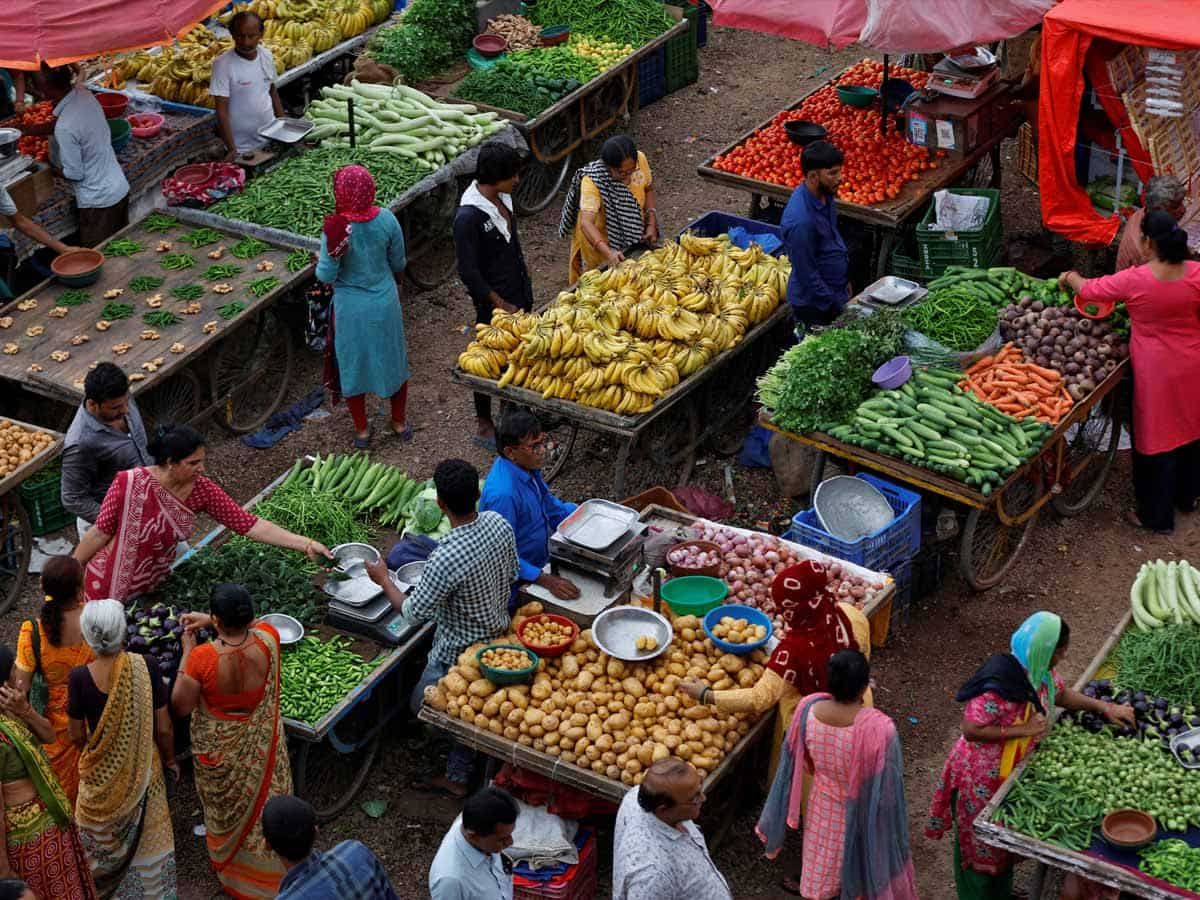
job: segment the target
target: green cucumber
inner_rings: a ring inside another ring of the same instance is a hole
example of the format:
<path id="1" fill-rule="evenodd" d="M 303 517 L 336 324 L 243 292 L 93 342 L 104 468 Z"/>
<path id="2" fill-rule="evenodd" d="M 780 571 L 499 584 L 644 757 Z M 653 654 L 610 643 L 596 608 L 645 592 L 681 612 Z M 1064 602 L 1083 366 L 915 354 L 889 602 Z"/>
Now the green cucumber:
<path id="1" fill-rule="evenodd" d="M 944 436 L 939 431 L 927 424 L 914 419 L 908 423 L 907 427 L 916 434 L 929 441 L 935 441 L 940 439 Z"/>

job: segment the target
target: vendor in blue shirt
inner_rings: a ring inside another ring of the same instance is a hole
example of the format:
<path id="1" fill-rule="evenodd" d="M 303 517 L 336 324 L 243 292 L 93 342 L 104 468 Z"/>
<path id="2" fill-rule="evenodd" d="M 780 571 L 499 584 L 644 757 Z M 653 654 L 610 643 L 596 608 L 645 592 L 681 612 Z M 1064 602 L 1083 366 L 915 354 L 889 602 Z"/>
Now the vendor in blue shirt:
<path id="1" fill-rule="evenodd" d="M 536 417 L 525 409 L 511 409 L 502 418 L 496 430 L 498 456 L 485 481 L 480 501 L 480 510 L 495 510 L 509 522 L 516 537 L 519 560 L 519 580 L 539 584 L 560 599 L 576 599 L 580 593 L 579 588 L 567 579 L 542 572 L 549 559 L 549 539 L 562 521 L 576 509 L 576 504 L 561 501 L 551 493 L 541 473 L 546 447 L 546 438 Z"/>
<path id="2" fill-rule="evenodd" d="M 801 163 L 804 179 L 793 193 L 782 215 L 781 231 L 792 268 L 786 296 L 796 322 L 806 330 L 831 323 L 841 312 L 849 298 L 848 251 L 837 226 L 835 197 L 842 178 L 843 152 L 827 141 L 816 141 L 805 147 L 801 155 Z"/>

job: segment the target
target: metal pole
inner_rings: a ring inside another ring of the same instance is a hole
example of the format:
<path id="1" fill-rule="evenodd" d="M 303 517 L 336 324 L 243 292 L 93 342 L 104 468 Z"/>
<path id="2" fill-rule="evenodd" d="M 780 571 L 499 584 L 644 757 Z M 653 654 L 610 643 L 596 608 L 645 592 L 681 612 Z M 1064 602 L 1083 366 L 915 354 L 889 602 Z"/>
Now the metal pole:
<path id="1" fill-rule="evenodd" d="M 889 55 L 885 53 L 883 59 L 883 69 L 881 87 L 881 134 L 886 137 L 887 131 L 887 92 L 889 65 Z"/>
<path id="2" fill-rule="evenodd" d="M 349 135 L 349 143 L 351 148 L 355 148 L 356 144 L 354 108 L 354 103 L 353 98 L 347 98 Z"/>

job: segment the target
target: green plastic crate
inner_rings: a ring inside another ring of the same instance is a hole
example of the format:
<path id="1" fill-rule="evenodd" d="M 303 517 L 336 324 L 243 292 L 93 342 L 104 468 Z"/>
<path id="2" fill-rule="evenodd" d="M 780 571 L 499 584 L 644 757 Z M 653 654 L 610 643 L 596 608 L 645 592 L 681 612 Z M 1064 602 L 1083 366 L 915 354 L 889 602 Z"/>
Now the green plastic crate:
<path id="1" fill-rule="evenodd" d="M 993 266 L 999 258 L 1003 248 L 1002 224 L 1000 210 L 1000 191 L 995 189 L 978 189 L 954 188 L 952 193 L 969 196 L 987 196 L 991 202 L 983 225 L 979 230 L 954 232 L 950 239 L 945 232 L 932 229 L 929 225 L 935 220 L 936 212 L 932 202 L 916 230 L 922 272 L 927 279 L 937 278 L 950 264 L 976 268 Z"/>
<path id="2" fill-rule="evenodd" d="M 673 38 L 664 45 L 666 85 L 667 92 L 672 93 L 699 80 L 698 27 L 697 21 L 701 9 L 686 2 L 683 6 L 683 16 L 689 28 L 683 33 Z"/>
<path id="3" fill-rule="evenodd" d="M 75 516 L 63 508 L 61 501 L 61 465 L 57 463 L 47 467 L 19 486 L 18 494 L 27 511 L 33 536 L 40 536 L 56 531 L 75 521 Z"/>
<path id="4" fill-rule="evenodd" d="M 919 261 L 906 253 L 903 245 L 897 244 L 891 252 L 889 259 L 889 270 L 890 274 L 919 283 L 924 283 L 928 280 L 923 271 Z"/>

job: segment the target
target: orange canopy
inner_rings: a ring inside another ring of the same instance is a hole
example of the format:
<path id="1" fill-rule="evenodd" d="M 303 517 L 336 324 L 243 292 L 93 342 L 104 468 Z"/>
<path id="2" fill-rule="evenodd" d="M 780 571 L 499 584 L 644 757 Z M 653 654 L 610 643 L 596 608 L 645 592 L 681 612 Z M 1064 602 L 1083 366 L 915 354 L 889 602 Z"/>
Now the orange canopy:
<path id="1" fill-rule="evenodd" d="M 37 70 L 42 62 L 56 66 L 105 54 L 139 49 L 169 43 L 226 4 L 226 0 L 0 0 L 0 68 Z"/>

